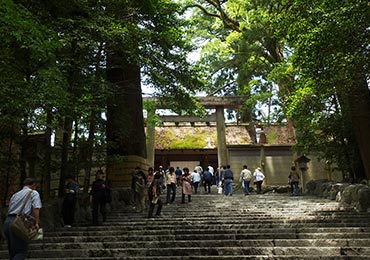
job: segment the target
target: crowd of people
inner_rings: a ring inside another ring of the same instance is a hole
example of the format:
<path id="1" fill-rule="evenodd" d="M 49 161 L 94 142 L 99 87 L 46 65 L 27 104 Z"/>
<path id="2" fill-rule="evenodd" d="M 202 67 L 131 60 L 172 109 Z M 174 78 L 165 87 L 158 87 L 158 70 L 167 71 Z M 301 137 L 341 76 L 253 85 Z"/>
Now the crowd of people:
<path id="1" fill-rule="evenodd" d="M 133 206 L 137 213 L 144 212 L 145 208 L 148 207 L 148 217 L 152 218 L 156 205 L 157 209 L 154 215 L 160 215 L 163 206 L 173 204 L 175 201 L 177 193 L 181 193 L 181 203 L 185 205 L 187 197 L 187 202 L 191 203 L 193 194 L 209 194 L 213 191 L 211 188 L 214 184 L 217 188 L 217 192 L 226 196 L 232 196 L 237 183 L 234 178 L 234 174 L 229 164 L 215 169 L 211 166 L 207 166 L 204 170 L 201 166 L 197 166 L 191 171 L 187 166 L 182 169 L 178 166 L 174 167 L 170 166 L 167 169 L 160 165 L 156 171 L 151 166 L 146 174 L 138 166 L 132 176 Z M 251 194 L 251 184 L 256 186 L 255 190 L 257 194 L 263 193 L 262 187 L 265 177 L 260 167 L 256 168 L 253 173 L 249 170 L 247 165 L 244 165 L 239 176 L 239 182 L 245 196 Z M 293 177 L 294 192 L 297 192 L 298 183 L 296 180 L 296 173 Z M 163 193 L 163 199 L 160 197 Z"/>
<path id="2" fill-rule="evenodd" d="M 175 203 L 177 192 L 181 189 L 181 203 L 183 204 L 192 202 L 192 194 L 202 193 L 200 188 L 204 188 L 204 194 L 210 194 L 212 185 L 217 185 L 217 192 L 229 196 L 233 195 L 234 174 L 229 165 L 220 167 L 215 171 L 213 167 L 209 166 L 204 169 L 200 166 L 196 166 L 192 172 L 185 166 L 182 170 L 177 165 L 176 169 L 171 166 L 165 169 L 160 165 L 156 172 L 151 166 L 147 171 L 147 175 L 140 167 L 136 167 L 132 175 L 132 182 L 131 187 L 133 198 L 134 207 L 137 212 L 144 212 L 148 208 L 147 218 L 152 218 L 155 211 L 155 216 L 160 216 L 164 204 L 168 205 Z M 10 227 L 16 216 L 22 211 L 27 214 L 33 215 L 35 220 L 35 229 L 39 229 L 39 211 L 42 206 L 39 193 L 36 190 L 36 180 L 32 178 L 28 178 L 24 180 L 24 185 L 23 189 L 13 195 L 10 200 L 8 214 L 4 224 L 4 233 L 8 243 L 10 259 L 25 259 L 28 249 L 28 242 L 21 239 L 13 233 Z M 100 225 L 99 216 L 100 212 L 103 222 L 107 220 L 106 203 L 111 202 L 111 190 L 105 179 L 103 170 L 97 170 L 95 180 L 91 185 L 90 194 L 90 204 L 92 211 L 92 225 Z M 65 195 L 62 206 L 62 212 L 64 227 L 70 228 L 74 222 L 74 216 L 79 188 L 78 183 L 73 176 L 67 176 L 65 187 Z M 247 165 L 244 165 L 239 177 L 239 181 L 243 189 L 244 195 L 251 195 L 251 183 L 256 184 L 256 194 L 262 193 L 262 184 L 266 178 L 259 166 L 253 173 L 249 170 Z M 292 166 L 288 178 L 288 182 L 291 187 L 291 195 L 300 195 L 299 180 L 299 175 L 296 170 L 295 166 Z M 165 203 L 162 201 L 161 194 L 166 194 Z"/>

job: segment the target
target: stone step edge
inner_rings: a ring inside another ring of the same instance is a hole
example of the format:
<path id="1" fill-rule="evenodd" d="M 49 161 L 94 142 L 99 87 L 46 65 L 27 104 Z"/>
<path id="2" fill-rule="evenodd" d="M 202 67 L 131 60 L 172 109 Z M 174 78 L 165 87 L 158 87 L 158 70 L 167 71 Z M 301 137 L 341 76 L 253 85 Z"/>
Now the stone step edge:
<path id="1" fill-rule="evenodd" d="M 88 260 L 168 260 L 209 260 L 209 256 L 174 256 L 166 257 L 168 256 L 155 257 L 149 256 L 151 257 L 89 257 Z M 241 255 L 237 255 L 233 256 L 212 256 L 212 259 L 227 260 L 297 260 L 297 256 L 267 256 L 251 255 L 247 256 Z M 299 260 L 359 260 L 369 260 L 369 256 L 327 256 L 300 256 Z M 74 257 L 72 258 L 68 258 L 68 260 L 86 260 L 86 257 Z M 50 259 L 50 258 L 28 258 L 34 260 L 41 260 Z M 54 260 L 64 260 L 67 258 L 52 258 Z"/>
<path id="2" fill-rule="evenodd" d="M 281 249 L 286 250 L 297 250 L 298 256 L 300 251 L 302 254 L 306 254 L 308 251 L 312 255 L 317 255 L 312 252 L 328 251 L 329 250 L 337 251 L 340 256 L 343 252 L 347 252 L 347 250 L 354 253 L 354 255 L 358 255 L 361 249 L 365 249 L 366 253 L 365 255 L 370 255 L 370 247 L 357 247 L 335 246 L 329 246 L 322 249 L 315 246 L 308 247 L 306 246 L 302 247 L 298 246 L 287 247 L 271 246 L 264 246 L 260 247 L 257 247 L 259 251 L 260 250 L 272 251 Z M 162 252 L 166 251 L 170 252 L 175 251 L 185 251 L 189 252 L 187 248 L 179 247 L 164 247 L 162 248 L 156 248 L 155 250 L 152 248 L 108 248 L 104 249 L 96 248 L 90 248 L 85 250 L 80 248 L 70 249 L 54 249 L 51 253 L 66 252 L 66 251 L 73 252 L 81 252 L 86 251 L 91 253 L 95 251 L 98 252 L 106 251 L 111 252 L 119 252 L 136 251 L 140 252 L 145 251 L 154 251 L 156 250 Z M 208 250 L 216 250 L 218 249 L 223 250 L 228 249 L 230 252 L 234 250 L 241 250 L 245 251 L 250 250 L 256 250 L 255 246 L 241 246 L 233 247 L 235 246 L 223 247 L 194 247 L 193 245 L 191 252 L 195 252 L 196 251 L 201 252 L 205 252 Z M 44 253 L 47 251 L 41 250 L 35 250 L 31 251 L 32 256 L 38 252 Z M 278 254 L 271 254 L 274 255 L 280 255 Z M 189 256 L 188 254 L 184 256 Z"/>

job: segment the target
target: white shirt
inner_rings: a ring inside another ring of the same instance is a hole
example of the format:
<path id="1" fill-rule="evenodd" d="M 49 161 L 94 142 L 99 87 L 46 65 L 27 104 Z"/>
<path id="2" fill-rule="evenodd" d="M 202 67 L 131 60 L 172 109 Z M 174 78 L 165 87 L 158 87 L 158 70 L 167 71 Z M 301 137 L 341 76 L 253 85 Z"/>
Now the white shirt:
<path id="1" fill-rule="evenodd" d="M 170 184 L 178 182 L 176 180 L 176 175 L 173 171 L 172 175 L 170 172 L 167 172 L 166 175 L 166 185 L 172 185 Z"/>
<path id="2" fill-rule="evenodd" d="M 32 189 L 27 186 L 24 186 L 23 189 L 14 194 L 11 198 L 9 204 L 8 215 L 14 214 L 18 214 L 20 210 L 27 195 Z M 33 190 L 30 197 L 27 202 L 22 213 L 28 214 L 29 215 L 33 215 L 32 212 L 33 209 L 36 208 L 40 209 L 42 206 L 41 200 L 39 194 L 36 190 Z"/>
<path id="3" fill-rule="evenodd" d="M 208 170 L 212 175 L 213 177 L 214 173 L 214 168 L 212 166 L 208 166 Z"/>
<path id="4" fill-rule="evenodd" d="M 253 175 L 255 179 L 258 183 L 258 181 L 263 181 L 265 177 L 263 173 L 260 171 L 256 169 Z"/>
<path id="5" fill-rule="evenodd" d="M 201 178 L 200 179 L 200 174 L 198 172 L 194 172 L 190 175 L 192 175 L 192 178 L 193 182 L 200 182 Z"/>
<path id="6" fill-rule="evenodd" d="M 251 180 L 253 176 L 251 172 L 252 171 L 250 171 L 247 169 L 243 169 L 241 172 L 240 177 L 244 180 L 249 181 Z"/>

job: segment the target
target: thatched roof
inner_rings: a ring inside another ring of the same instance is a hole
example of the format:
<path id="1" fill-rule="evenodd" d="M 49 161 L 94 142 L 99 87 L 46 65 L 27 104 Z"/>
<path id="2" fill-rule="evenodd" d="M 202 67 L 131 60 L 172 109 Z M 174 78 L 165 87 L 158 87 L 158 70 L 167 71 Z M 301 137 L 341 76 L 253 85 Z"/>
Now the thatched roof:
<path id="1" fill-rule="evenodd" d="M 204 148 L 213 149 L 217 147 L 217 134 L 215 125 L 209 126 L 181 126 L 177 127 L 173 126 L 169 127 L 156 127 L 155 145 L 155 149 L 180 149 L 191 148 L 195 149 L 200 148 Z M 294 144 L 295 141 L 293 136 L 289 132 L 287 126 L 271 126 L 262 128 L 266 136 L 268 144 Z M 250 136 L 245 125 L 228 125 L 226 128 L 226 141 L 227 145 L 232 145 L 253 144 L 252 138 Z M 257 130 L 257 135 L 262 130 Z"/>

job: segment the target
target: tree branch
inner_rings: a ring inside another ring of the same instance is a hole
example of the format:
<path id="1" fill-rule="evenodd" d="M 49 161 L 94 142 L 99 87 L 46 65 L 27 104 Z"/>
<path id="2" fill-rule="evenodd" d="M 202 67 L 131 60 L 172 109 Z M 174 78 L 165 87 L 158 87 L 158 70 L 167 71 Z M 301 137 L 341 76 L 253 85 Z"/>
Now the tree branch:
<path id="1" fill-rule="evenodd" d="M 212 13 L 207 10 L 204 6 L 197 4 L 189 5 L 185 6 L 185 9 L 190 8 L 198 8 L 207 16 L 214 17 L 220 19 L 223 23 L 225 27 L 236 31 L 240 32 L 239 23 L 236 19 L 229 17 L 227 13 L 223 10 L 222 5 L 219 1 L 206 0 L 206 2 L 215 8 L 218 12 L 219 13 Z"/>

